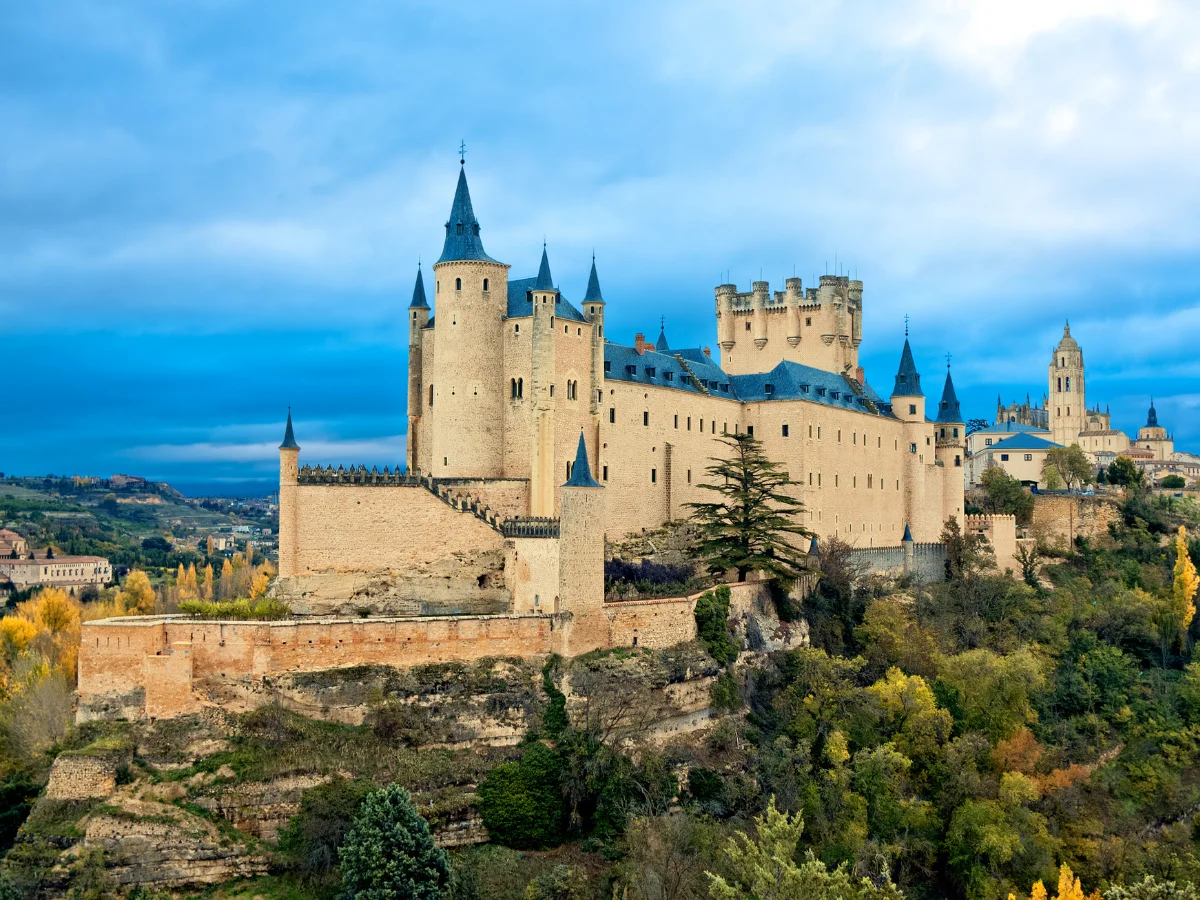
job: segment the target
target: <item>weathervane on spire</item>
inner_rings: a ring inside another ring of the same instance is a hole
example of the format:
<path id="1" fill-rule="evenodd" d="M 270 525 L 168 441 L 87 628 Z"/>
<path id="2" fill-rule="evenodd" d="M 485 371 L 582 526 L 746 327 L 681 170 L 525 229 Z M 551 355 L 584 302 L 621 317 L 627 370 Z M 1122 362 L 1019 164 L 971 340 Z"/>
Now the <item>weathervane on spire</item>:
<path id="1" fill-rule="evenodd" d="M 950 369 L 951 363 L 952 354 L 948 352 L 946 355 L 947 367 L 948 371 Z"/>
<path id="2" fill-rule="evenodd" d="M 906 339 L 909 335 L 909 316 L 907 313 L 904 315 L 905 327 L 905 333 Z"/>
<path id="3" fill-rule="evenodd" d="M 465 165 L 465 141 L 460 141 L 460 165 Z"/>

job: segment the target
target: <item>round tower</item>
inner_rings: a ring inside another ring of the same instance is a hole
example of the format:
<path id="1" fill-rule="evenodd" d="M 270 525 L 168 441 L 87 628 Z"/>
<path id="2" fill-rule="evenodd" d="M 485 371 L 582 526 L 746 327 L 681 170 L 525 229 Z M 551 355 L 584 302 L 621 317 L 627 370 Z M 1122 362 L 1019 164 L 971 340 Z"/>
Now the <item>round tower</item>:
<path id="1" fill-rule="evenodd" d="M 592 324 L 591 349 L 591 387 L 589 409 L 598 432 L 601 402 L 600 397 L 604 380 L 604 326 L 605 304 L 599 284 L 594 255 L 583 303 L 584 316 Z"/>
<path id="2" fill-rule="evenodd" d="M 295 440 L 290 408 L 289 406 L 284 438 L 279 448 L 280 460 L 278 559 L 279 577 L 288 577 L 297 573 L 296 551 L 298 463 L 300 447 Z"/>
<path id="3" fill-rule="evenodd" d="M 422 271 L 419 266 L 409 311 L 408 399 L 408 429 L 406 447 L 406 469 L 411 473 L 418 469 L 418 448 L 422 438 L 421 433 L 424 382 L 422 369 L 423 335 L 431 314 L 424 288 Z"/>
<path id="4" fill-rule="evenodd" d="M 544 246 L 538 275 L 530 292 L 533 313 L 532 336 L 531 395 L 534 413 L 531 432 L 530 475 L 530 515 L 537 517 L 551 517 L 554 513 L 554 444 L 556 399 L 554 395 L 554 382 L 556 374 L 556 336 L 554 332 L 554 321 L 559 295 L 551 276 L 547 252 Z"/>
<path id="5" fill-rule="evenodd" d="M 801 342 L 801 331 L 800 322 L 801 318 L 800 309 L 804 302 L 802 280 L 798 277 L 792 277 L 785 280 L 787 307 L 787 343 L 794 348 Z"/>
<path id="6" fill-rule="evenodd" d="M 903 423 L 903 483 L 905 520 L 911 525 L 915 524 L 921 540 L 934 540 L 922 527 L 925 516 L 925 495 L 924 472 L 926 450 L 925 441 L 928 430 L 925 418 L 925 399 L 908 338 L 906 338 L 891 397 L 893 415 Z"/>
<path id="7" fill-rule="evenodd" d="M 1078 434 L 1084 430 L 1087 413 L 1085 386 L 1084 362 L 1081 348 L 1072 336 L 1068 321 L 1064 328 L 1063 337 L 1054 350 L 1051 362 L 1048 368 L 1049 394 L 1048 412 L 1053 441 L 1064 446 L 1078 443 Z"/>
<path id="8" fill-rule="evenodd" d="M 500 477 L 503 473 L 503 446 L 504 386 L 502 342 L 503 319 L 507 312 L 508 266 L 489 257 L 484 251 L 466 180 L 465 169 L 461 168 L 441 255 L 434 265 L 434 329 L 435 349 L 432 373 L 423 373 L 424 410 L 436 426 L 427 430 L 432 439 L 431 470 L 436 477 Z"/>
<path id="9" fill-rule="evenodd" d="M 752 286 L 752 298 L 753 338 L 756 348 L 760 350 L 768 343 L 767 313 L 766 309 L 769 297 L 769 281 L 753 281 Z"/>
<path id="10" fill-rule="evenodd" d="M 715 289 L 718 338 L 718 344 L 727 353 L 732 350 L 736 342 L 735 325 L 735 318 L 733 312 L 733 301 L 737 294 L 736 284 L 722 284 Z"/>
<path id="11" fill-rule="evenodd" d="M 954 517 L 960 524 L 964 521 L 965 486 L 963 463 L 965 456 L 965 425 L 951 375 L 948 362 L 946 378 L 936 420 L 935 457 L 942 465 L 942 522 Z"/>
<path id="12" fill-rule="evenodd" d="M 559 540 L 559 595 L 554 612 L 572 614 L 563 651 L 570 656 L 608 645 L 608 619 L 604 614 L 604 531 L 602 526 L 604 511 L 604 488 L 592 477 L 585 437 L 581 432 L 570 477 L 561 487 L 560 535 Z"/>

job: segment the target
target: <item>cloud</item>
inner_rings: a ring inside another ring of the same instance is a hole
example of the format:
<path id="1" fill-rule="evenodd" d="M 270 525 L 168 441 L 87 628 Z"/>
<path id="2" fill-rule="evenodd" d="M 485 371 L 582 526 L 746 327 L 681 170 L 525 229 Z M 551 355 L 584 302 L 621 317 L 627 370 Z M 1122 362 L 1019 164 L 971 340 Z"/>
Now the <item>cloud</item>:
<path id="1" fill-rule="evenodd" d="M 270 441 L 245 443 L 235 442 L 198 442 L 186 444 L 158 444 L 130 448 L 127 455 L 131 458 L 161 464 L 192 463 L 247 463 L 278 462 L 278 444 Z M 303 447 L 304 458 L 327 465 L 336 460 L 348 465 L 403 465 L 406 451 L 406 435 L 394 435 L 370 440 L 330 440 L 306 441 Z M 380 460 L 392 460 L 387 463 Z"/>

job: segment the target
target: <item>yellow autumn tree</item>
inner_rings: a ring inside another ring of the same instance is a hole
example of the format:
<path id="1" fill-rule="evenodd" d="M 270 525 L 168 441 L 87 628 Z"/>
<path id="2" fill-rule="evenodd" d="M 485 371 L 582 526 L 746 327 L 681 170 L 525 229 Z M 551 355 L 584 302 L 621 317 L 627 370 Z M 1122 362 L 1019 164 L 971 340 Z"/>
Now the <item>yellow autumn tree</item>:
<path id="1" fill-rule="evenodd" d="M 126 578 L 121 595 L 124 606 L 128 614 L 145 615 L 153 614 L 155 607 L 155 595 L 154 590 L 146 573 L 140 570 L 132 570 Z"/>
<path id="2" fill-rule="evenodd" d="M 253 576 L 250 588 L 250 600 L 259 599 L 265 595 L 269 582 L 269 575 L 263 572 L 259 572 Z"/>
<path id="3" fill-rule="evenodd" d="M 1186 634 L 1196 613 L 1195 598 L 1200 579 L 1198 579 L 1196 566 L 1191 560 L 1189 552 L 1187 532 L 1185 526 L 1180 526 L 1175 540 L 1176 560 L 1174 568 L 1173 597 L 1175 609 L 1179 617 L 1179 625 L 1181 633 Z"/>
<path id="4" fill-rule="evenodd" d="M 231 597 L 233 592 L 233 569 L 230 561 L 227 557 L 223 562 L 220 579 L 220 599 L 227 599 Z"/>
<path id="5" fill-rule="evenodd" d="M 207 564 L 204 569 L 204 578 L 203 582 L 200 586 L 200 599 L 210 601 L 214 599 L 213 585 L 214 575 L 214 571 L 211 564 Z"/>
<path id="6" fill-rule="evenodd" d="M 245 547 L 245 556 L 247 565 L 252 567 L 254 556 L 254 548 L 251 541 L 247 540 Z"/>
<path id="7" fill-rule="evenodd" d="M 1089 895 L 1084 894 L 1080 879 L 1076 877 L 1068 865 L 1064 863 L 1060 867 L 1057 894 L 1054 900 L 1100 900 L 1100 894 L 1098 890 Z M 1048 900 L 1047 891 L 1042 881 L 1039 880 L 1033 884 L 1031 891 L 1031 900 Z M 1009 894 L 1009 900 L 1013 900 L 1013 895 Z"/>
<path id="8" fill-rule="evenodd" d="M 25 651 L 38 633 L 37 628 L 32 622 L 20 616 L 11 615 L 0 619 L 0 650 L 3 654 L 4 660 L 10 667 L 19 655 Z"/>
<path id="9" fill-rule="evenodd" d="M 44 588 L 31 599 L 18 605 L 16 615 L 33 624 L 37 632 L 33 640 L 49 666 L 60 670 L 72 680 L 75 676 L 83 608 L 79 601 L 57 588 Z"/>
<path id="10" fill-rule="evenodd" d="M 211 557 L 215 551 L 215 542 L 213 536 L 209 535 L 206 539 L 206 551 L 208 556 Z"/>

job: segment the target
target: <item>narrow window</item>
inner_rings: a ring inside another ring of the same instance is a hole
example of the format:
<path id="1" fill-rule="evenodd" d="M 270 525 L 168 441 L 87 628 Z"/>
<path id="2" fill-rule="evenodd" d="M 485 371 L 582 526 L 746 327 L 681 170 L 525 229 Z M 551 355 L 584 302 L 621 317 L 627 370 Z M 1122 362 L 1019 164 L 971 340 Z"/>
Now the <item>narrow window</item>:
<path id="1" fill-rule="evenodd" d="M 822 485 L 822 473 L 818 472 L 817 475 L 817 485 L 819 489 Z"/>
<path id="2" fill-rule="evenodd" d="M 461 291 L 462 287 L 462 282 L 461 278 L 455 278 L 455 287 L 456 291 Z"/>
<path id="3" fill-rule="evenodd" d="M 917 447 L 916 443 L 911 443 L 910 446 L 910 453 L 914 453 L 914 455 L 917 451 Z"/>
<path id="4" fill-rule="evenodd" d="M 909 404 L 909 414 L 915 415 L 917 411 L 916 404 Z"/>
<path id="5" fill-rule="evenodd" d="M 648 411 L 644 411 L 643 416 L 643 425 L 648 427 L 649 423 L 649 415 Z"/>
<path id="6" fill-rule="evenodd" d="M 615 423 L 615 408 L 609 408 L 609 423 Z"/>
<path id="7" fill-rule="evenodd" d="M 813 486 L 813 473 L 810 471 L 808 474 L 808 482 L 809 486 Z"/>
<path id="8" fill-rule="evenodd" d="M 555 387 L 552 383 L 549 387 L 549 396 L 552 397 L 554 396 L 554 391 Z"/>
<path id="9" fill-rule="evenodd" d="M 608 466 L 603 464 L 602 469 L 602 480 L 607 481 L 608 479 Z"/>
<path id="10" fill-rule="evenodd" d="M 523 398 L 523 378 L 517 378 L 517 393 L 518 399 Z"/>
<path id="11" fill-rule="evenodd" d="M 788 424 L 782 424 L 782 436 L 786 438 L 789 436 L 789 428 Z"/>
<path id="12" fill-rule="evenodd" d="M 429 406 L 432 406 L 434 402 L 434 386 L 431 384 L 429 387 Z"/>
<path id="13" fill-rule="evenodd" d="M 686 473 L 687 484 L 691 484 L 691 471 L 689 468 Z"/>
<path id="14" fill-rule="evenodd" d="M 570 481 L 571 475 L 572 476 L 573 462 L 569 461 L 566 464 L 566 479 Z"/>
<path id="15" fill-rule="evenodd" d="M 842 434 L 840 428 L 837 432 L 837 442 L 840 443 L 842 438 Z"/>
<path id="16" fill-rule="evenodd" d="M 678 430 L 678 421 L 679 417 L 676 413 L 674 416 L 674 428 Z"/>
<path id="17" fill-rule="evenodd" d="M 704 422 L 702 418 L 700 420 L 700 432 L 704 434 Z"/>
<path id="18" fill-rule="evenodd" d="M 1071 391 L 1071 385 L 1069 376 L 1065 378 L 1066 386 L 1066 391 L 1069 392 Z"/>
<path id="19" fill-rule="evenodd" d="M 489 279 L 485 278 L 483 281 L 483 291 L 488 293 L 489 289 Z"/>
<path id="20" fill-rule="evenodd" d="M 754 433 L 754 426 L 750 425 L 751 426 L 748 426 L 747 432 L 748 436 L 753 437 Z"/>
<path id="21" fill-rule="evenodd" d="M 839 486 L 840 479 L 840 475 L 837 473 L 835 473 L 835 488 Z"/>
<path id="22" fill-rule="evenodd" d="M 750 329 L 751 331 L 751 323 L 746 321 L 745 326 L 745 330 L 749 331 Z"/>
<path id="23" fill-rule="evenodd" d="M 686 422 L 686 426 L 688 431 L 692 430 L 691 429 L 691 418 L 692 417 L 688 416 Z"/>
<path id="24" fill-rule="evenodd" d="M 656 484 L 657 478 L 657 470 L 653 467 L 651 470 L 651 482 Z"/>
<path id="25" fill-rule="evenodd" d="M 516 380 L 515 378 L 511 380 L 511 399 L 517 399 L 517 387 Z"/>
<path id="26" fill-rule="evenodd" d="M 519 334 L 520 330 L 520 326 L 517 322 L 514 327 L 514 334 Z"/>

